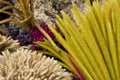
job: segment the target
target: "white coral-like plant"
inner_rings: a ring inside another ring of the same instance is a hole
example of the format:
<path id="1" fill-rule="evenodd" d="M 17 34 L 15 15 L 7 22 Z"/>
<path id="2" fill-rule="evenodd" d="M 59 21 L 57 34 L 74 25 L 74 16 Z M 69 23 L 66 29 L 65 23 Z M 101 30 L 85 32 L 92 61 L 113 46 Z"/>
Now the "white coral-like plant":
<path id="1" fill-rule="evenodd" d="M 66 70 L 62 68 L 62 66 L 57 63 L 57 61 L 52 58 L 47 57 L 42 55 L 40 52 L 39 55 L 36 51 L 32 51 L 27 49 L 18 49 L 17 51 L 12 53 L 12 54 L 7 50 L 1 53 L 4 55 L 0 55 L 0 80 L 72 80 L 71 75 L 68 71 L 67 73 Z"/>
<path id="2" fill-rule="evenodd" d="M 10 37 L 5 37 L 7 36 L 0 35 L 0 55 L 1 53 L 1 52 L 7 49 L 11 51 L 16 50 L 19 46 L 18 40 L 14 40 Z"/>

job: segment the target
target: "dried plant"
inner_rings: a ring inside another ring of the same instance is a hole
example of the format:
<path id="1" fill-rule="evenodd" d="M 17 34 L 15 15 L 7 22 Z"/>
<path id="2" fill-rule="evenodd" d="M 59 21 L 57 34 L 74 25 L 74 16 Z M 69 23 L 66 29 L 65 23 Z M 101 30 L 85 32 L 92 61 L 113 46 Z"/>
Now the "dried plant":
<path id="1" fill-rule="evenodd" d="M 38 20 L 42 20 L 46 22 L 54 21 L 53 18 L 54 16 L 55 18 L 55 15 L 60 13 L 61 10 L 63 10 L 69 13 L 71 11 L 69 11 L 71 7 L 71 1 L 76 2 L 81 8 L 81 5 L 85 7 L 85 6 L 80 3 L 84 2 L 84 0 L 56 0 L 58 1 L 54 0 L 13 0 L 13 2 L 16 4 L 14 5 L 5 0 L 0 0 L 1 5 L 2 4 L 3 4 L 7 5 L 5 6 L 4 7 L 0 9 L 0 13 L 4 13 L 9 15 L 13 17 L 9 18 L 8 18 L 0 21 L 0 25 L 1 24 L 8 22 L 12 22 L 11 21 L 15 23 L 15 24 L 19 24 L 19 25 L 27 30 L 30 30 L 33 26 L 34 28 L 36 21 L 34 20 L 36 19 Z M 12 13 L 8 11 L 7 10 L 9 9 L 13 9 L 13 13 Z M 43 19 L 38 19 L 38 18 L 42 18 Z M 83 10 L 82 10 L 83 12 L 85 11 Z M 36 15 L 33 14 L 35 13 Z M 35 1 L 35 3 L 33 2 Z M 34 18 L 35 16 L 35 19 Z"/>
<path id="2" fill-rule="evenodd" d="M 13 17 L 5 19 L 0 21 L 0 25 L 1 24 L 12 21 L 13 23 L 14 21 L 16 25 L 17 24 L 21 25 L 21 27 L 26 28 L 24 29 L 28 30 L 34 26 L 34 19 L 33 8 L 33 4 L 34 0 L 17 0 L 16 3 L 17 7 L 10 3 L 4 0 L 0 0 L 1 5 L 2 4 L 3 4 L 7 5 L 5 6 L 4 7 L 0 9 L 0 13 L 4 13 L 9 15 L 12 16 L 13 16 Z M 14 9 L 12 10 L 15 12 L 11 13 L 5 10 L 7 10 L 8 9 Z"/>
<path id="3" fill-rule="evenodd" d="M 45 48 L 47 50 L 43 53 L 46 54 L 51 55 L 55 57 L 60 59 L 62 61 L 61 64 L 68 69 L 74 73 L 82 80 L 86 79 L 87 80 L 120 80 L 120 33 L 120 0 L 102 0 L 102 7 L 99 3 L 98 0 L 97 0 L 94 2 L 92 7 L 88 1 L 87 11 L 84 15 L 82 14 L 81 13 L 75 4 L 73 4 L 72 13 L 73 16 L 76 23 L 75 25 L 69 17 L 68 17 L 66 13 L 62 12 L 62 18 L 58 16 L 57 17 L 56 24 L 57 22 L 58 27 L 62 33 L 62 35 L 51 26 L 49 24 L 49 27 L 55 36 L 56 37 L 56 41 L 63 47 L 60 47 L 51 40 L 49 36 L 46 36 L 48 40 L 45 41 L 47 42 L 37 42 L 36 44 L 41 47 Z M 81 71 L 82 75 L 80 73 Z"/>
<path id="4" fill-rule="evenodd" d="M 3 55 L 0 56 L 0 80 L 72 80 L 71 75 L 70 73 L 66 72 L 66 70 L 61 68 L 63 67 L 61 66 L 57 63 L 57 61 L 52 58 L 47 57 L 42 55 L 41 53 L 37 53 L 36 51 L 32 51 L 27 49 L 18 49 L 16 52 L 12 53 L 11 53 L 7 50 L 3 52 L 2 51 Z"/>
<path id="5" fill-rule="evenodd" d="M 16 50 L 19 46 L 19 44 L 17 40 L 13 40 L 11 37 L 7 37 L 2 35 L 0 35 L 0 55 L 1 53 L 1 52 L 7 49 L 11 51 L 12 51 Z"/>

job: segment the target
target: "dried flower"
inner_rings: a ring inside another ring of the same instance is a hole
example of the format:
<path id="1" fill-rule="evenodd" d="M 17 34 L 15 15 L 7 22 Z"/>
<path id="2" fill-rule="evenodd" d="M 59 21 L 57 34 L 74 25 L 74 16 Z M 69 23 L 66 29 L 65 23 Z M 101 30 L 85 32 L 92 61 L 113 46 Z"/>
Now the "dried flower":
<path id="1" fill-rule="evenodd" d="M 12 16 L 9 18 L 7 18 L 0 21 L 0 24 L 3 24 L 9 22 L 14 22 L 14 23 L 19 25 L 29 31 L 34 25 L 34 19 L 33 15 L 34 17 L 33 10 L 33 6 L 34 0 L 21 0 L 13 1 L 15 5 L 14 5 L 9 2 L 5 0 L 0 0 L 1 5 L 2 4 L 3 4 L 7 5 L 1 8 L 0 9 L 0 13 L 4 13 L 9 16 Z M 8 11 L 7 10 L 9 9 L 13 9 L 13 13 L 11 13 Z"/>
<path id="2" fill-rule="evenodd" d="M 30 32 L 33 38 L 33 40 L 34 42 L 39 41 L 43 41 L 45 37 L 42 33 L 42 32 L 39 31 L 37 27 L 34 27 Z M 44 23 L 43 22 L 40 26 L 48 33 L 51 38 L 54 38 L 54 35 L 53 34 L 48 27 L 49 26 Z"/>
<path id="3" fill-rule="evenodd" d="M 41 31 L 40 33 L 40 30 L 36 27 L 34 27 L 31 31 L 30 29 L 31 36 L 32 34 L 33 42 L 41 41 L 44 41 L 45 37 Z M 54 39 L 55 36 L 53 34 L 48 27 L 49 26 L 44 23 L 42 23 L 41 22 L 40 27 L 42 27 L 51 38 Z M 33 44 L 31 47 L 32 50 L 41 50 L 43 48 L 38 48 L 37 46 Z"/>
<path id="4" fill-rule="evenodd" d="M 30 33 L 24 29 L 20 27 L 16 26 L 13 27 L 12 25 L 9 29 L 9 33 L 11 37 L 15 40 L 19 40 L 18 41 L 20 44 L 20 46 L 26 46 L 31 44 L 32 42 L 32 38 L 31 33 Z"/>
<path id="5" fill-rule="evenodd" d="M 46 56 L 42 56 L 42 55 L 40 52 L 38 55 L 36 51 L 32 51 L 27 49 L 18 49 L 17 51 L 12 53 L 12 54 L 7 50 L 2 53 L 4 54 L 0 56 L 0 80 L 72 80 L 71 75 L 70 73 L 64 71 L 66 71 L 67 70 L 61 68 L 63 67 L 61 66 L 52 58 L 47 58 Z"/>
<path id="6" fill-rule="evenodd" d="M 0 53 L 1 55 L 1 51 L 8 49 L 11 51 L 18 49 L 16 48 L 19 47 L 19 45 L 18 40 L 14 40 L 10 37 L 5 37 L 7 36 L 0 35 Z"/>

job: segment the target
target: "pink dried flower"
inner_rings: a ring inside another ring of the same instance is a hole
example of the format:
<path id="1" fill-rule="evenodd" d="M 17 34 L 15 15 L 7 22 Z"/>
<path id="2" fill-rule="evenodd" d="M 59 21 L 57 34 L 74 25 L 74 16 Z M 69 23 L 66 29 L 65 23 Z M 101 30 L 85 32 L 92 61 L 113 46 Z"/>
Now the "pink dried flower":
<path id="1" fill-rule="evenodd" d="M 31 31 L 30 29 L 31 36 L 32 34 L 33 40 L 34 42 L 39 41 L 43 41 L 45 37 L 42 33 L 42 32 L 39 31 L 37 27 L 34 27 Z M 49 26 L 44 23 L 43 23 L 39 25 L 47 32 L 45 33 L 49 33 L 47 34 L 52 38 L 54 38 L 54 35 L 53 34 L 48 27 Z"/>
<path id="2" fill-rule="evenodd" d="M 33 42 L 40 41 L 44 41 L 45 36 L 44 35 L 42 32 L 41 33 L 37 27 L 34 27 L 31 31 L 30 29 L 31 36 L 32 34 Z M 48 25 L 44 23 L 41 23 L 40 26 L 41 27 L 45 30 L 48 35 L 53 39 L 55 38 L 54 34 L 52 33 L 48 27 Z M 31 48 L 33 49 L 31 50 L 39 50 L 39 48 L 33 44 Z"/>

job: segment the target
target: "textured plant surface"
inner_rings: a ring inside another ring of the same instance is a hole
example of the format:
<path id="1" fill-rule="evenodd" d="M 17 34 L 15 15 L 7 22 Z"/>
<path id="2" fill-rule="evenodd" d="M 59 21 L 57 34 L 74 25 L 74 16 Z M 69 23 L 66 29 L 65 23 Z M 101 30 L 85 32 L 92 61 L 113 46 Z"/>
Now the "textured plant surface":
<path id="1" fill-rule="evenodd" d="M 12 25 L 9 29 L 9 34 L 14 40 L 18 40 L 18 42 L 19 42 L 21 46 L 26 46 L 32 44 L 32 40 L 33 42 L 32 37 L 32 36 L 30 32 L 26 31 L 25 29 L 18 26 L 14 26 L 13 28 Z"/>
<path id="2" fill-rule="evenodd" d="M 2 35 L 0 35 L 0 55 L 1 53 L 1 52 L 7 49 L 11 51 L 16 50 L 19 46 L 19 44 L 17 40 L 13 40 L 11 37 L 7 37 Z"/>
<path id="3" fill-rule="evenodd" d="M 66 12 L 70 15 L 71 3 L 72 2 L 73 2 L 79 6 L 80 10 L 83 12 L 85 12 L 85 3 L 84 5 L 85 0 L 34 0 L 34 16 L 36 20 L 40 22 L 41 21 L 51 24 L 55 24 L 53 22 L 56 15 L 60 15 L 60 11 L 62 10 Z"/>
<path id="4" fill-rule="evenodd" d="M 93 3 L 93 6 L 91 6 L 88 4 L 87 8 L 89 9 L 87 11 L 83 16 L 77 7 L 73 4 L 72 13 L 74 19 L 76 23 L 75 25 L 66 14 L 67 13 L 62 12 L 62 18 L 58 16 L 57 17 L 56 24 L 57 22 L 58 27 L 62 33 L 62 35 L 58 32 L 51 26 L 49 26 L 49 27 L 54 34 L 56 38 L 58 43 L 62 45 L 62 48 L 58 46 L 50 38 L 46 33 L 47 40 L 45 41 L 47 42 L 38 42 L 36 43 L 37 45 L 46 49 L 46 51 L 44 51 L 44 54 L 52 55 L 53 56 L 60 59 L 63 62 L 58 62 L 68 69 L 77 75 L 79 78 L 88 80 L 120 80 L 120 33 L 120 0 L 102 0 L 102 7 L 97 1 Z M 83 76 L 81 76 L 81 72 L 82 74 Z M 38 28 L 41 30 L 43 29 Z M 43 33 L 45 34 L 44 30 Z"/>
<path id="5" fill-rule="evenodd" d="M 26 49 L 21 49 L 23 48 L 19 49 L 15 52 L 11 53 L 7 50 L 3 52 L 2 51 L 3 55 L 0 56 L 0 80 L 72 80 L 71 75 L 70 73 L 66 72 L 66 70 L 61 68 L 63 67 L 61 66 L 57 63 L 57 61 L 52 58 L 47 57 L 42 55 L 42 54 L 35 52 L 36 51 L 32 52 L 33 51 Z"/>

